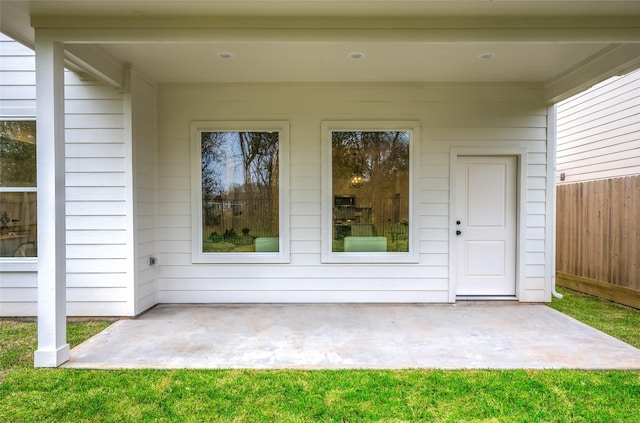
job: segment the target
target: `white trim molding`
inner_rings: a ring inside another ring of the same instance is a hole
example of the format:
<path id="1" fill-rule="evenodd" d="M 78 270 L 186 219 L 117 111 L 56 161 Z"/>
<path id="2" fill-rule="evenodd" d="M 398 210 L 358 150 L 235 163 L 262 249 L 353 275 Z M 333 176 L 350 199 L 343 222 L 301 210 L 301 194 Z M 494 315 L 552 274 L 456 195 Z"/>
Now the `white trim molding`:
<path id="1" fill-rule="evenodd" d="M 416 217 L 417 194 L 416 185 L 420 178 L 419 174 L 420 164 L 420 121 L 390 121 L 380 120 L 378 121 L 325 121 L 321 122 L 322 154 L 322 196 L 321 200 L 322 214 L 322 263 L 419 263 L 419 229 Z M 347 252 L 333 253 L 332 248 L 333 229 L 332 168 L 332 135 L 333 131 L 405 131 L 410 134 L 409 151 L 410 162 L 409 177 L 409 252 Z"/>
<path id="2" fill-rule="evenodd" d="M 289 198 L 289 121 L 193 121 L 191 125 L 191 188 L 192 208 L 191 212 L 192 256 L 192 263 L 290 263 L 290 232 L 289 217 L 290 213 Z M 201 132 L 215 132 L 217 131 L 223 132 L 266 131 L 277 131 L 279 135 L 279 146 L 278 150 L 279 158 L 279 223 L 278 252 L 251 252 L 203 253 L 202 214 L 201 136 Z"/>

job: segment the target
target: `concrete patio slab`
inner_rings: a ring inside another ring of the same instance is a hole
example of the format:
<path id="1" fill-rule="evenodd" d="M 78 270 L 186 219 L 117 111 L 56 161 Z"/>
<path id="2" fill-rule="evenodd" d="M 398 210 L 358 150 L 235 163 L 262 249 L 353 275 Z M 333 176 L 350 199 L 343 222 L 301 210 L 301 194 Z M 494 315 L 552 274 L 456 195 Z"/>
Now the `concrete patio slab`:
<path id="1" fill-rule="evenodd" d="M 366 368 L 375 369 L 431 368 L 452 369 L 464 368 L 525 369 L 559 368 L 586 369 L 640 369 L 640 350 L 581 323 L 544 305 L 488 302 L 464 302 L 452 305 L 287 304 L 283 305 L 159 305 L 137 319 L 121 320 L 71 351 L 71 359 L 63 367 L 104 369 L 125 368 L 237 368 L 268 369 L 277 368 L 310 369 Z"/>

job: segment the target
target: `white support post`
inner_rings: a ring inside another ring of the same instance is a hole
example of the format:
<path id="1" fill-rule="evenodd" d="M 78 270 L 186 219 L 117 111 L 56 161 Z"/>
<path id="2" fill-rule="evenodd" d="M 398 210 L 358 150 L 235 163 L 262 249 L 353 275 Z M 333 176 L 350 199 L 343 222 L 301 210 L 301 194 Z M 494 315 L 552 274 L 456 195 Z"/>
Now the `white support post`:
<path id="1" fill-rule="evenodd" d="M 38 235 L 38 348 L 34 355 L 34 367 L 57 367 L 69 359 L 69 346 L 66 341 L 66 272 L 65 167 L 64 104 L 64 52 L 63 43 L 38 36 L 36 30 L 36 87 L 37 109 L 36 122 L 37 146 L 37 182 L 38 186 L 37 203 Z"/>

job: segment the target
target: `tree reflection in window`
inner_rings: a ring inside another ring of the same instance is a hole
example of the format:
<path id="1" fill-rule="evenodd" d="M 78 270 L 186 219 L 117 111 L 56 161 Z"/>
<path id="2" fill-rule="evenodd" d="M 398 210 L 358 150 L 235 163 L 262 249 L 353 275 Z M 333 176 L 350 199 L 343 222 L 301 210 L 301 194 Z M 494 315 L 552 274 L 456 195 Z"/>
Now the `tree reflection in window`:
<path id="1" fill-rule="evenodd" d="M 278 240 L 279 231 L 279 133 L 275 131 L 260 131 L 226 132 L 201 132 L 202 212 L 203 252 L 279 252 Z"/>
<path id="2" fill-rule="evenodd" d="M 0 122 L 0 257 L 35 257 L 37 253 L 37 213 L 36 204 L 37 200 L 36 143 L 36 122 L 32 120 L 5 120 Z"/>
<path id="3" fill-rule="evenodd" d="M 35 121 L 0 121 L 0 187 L 36 187 L 36 154 Z"/>
<path id="4" fill-rule="evenodd" d="M 332 165 L 333 229 L 332 252 L 359 252 L 378 251 L 409 252 L 409 217 L 410 133 L 406 131 L 332 131 Z"/>

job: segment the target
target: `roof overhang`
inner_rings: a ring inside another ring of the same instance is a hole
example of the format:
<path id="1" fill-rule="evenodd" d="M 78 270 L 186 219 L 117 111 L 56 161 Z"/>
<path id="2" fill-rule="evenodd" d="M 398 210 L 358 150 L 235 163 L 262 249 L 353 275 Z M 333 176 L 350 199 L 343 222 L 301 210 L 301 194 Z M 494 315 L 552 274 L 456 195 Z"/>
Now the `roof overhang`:
<path id="1" fill-rule="evenodd" d="M 33 43 L 33 27 L 41 36 L 65 42 L 69 61 L 85 71 L 116 86 L 124 84 L 122 69 L 129 63 L 156 83 L 338 82 L 465 82 L 484 83 L 527 82 L 545 87 L 545 100 L 555 103 L 610 76 L 625 73 L 640 66 L 640 1 L 424 1 L 276 1 L 272 0 L 252 1 L 94 1 L 20 1 L 2 0 L 2 31 L 28 44 Z M 363 54 L 359 60 L 349 56 L 354 52 Z M 231 53 L 231 57 L 221 58 L 218 53 Z"/>

